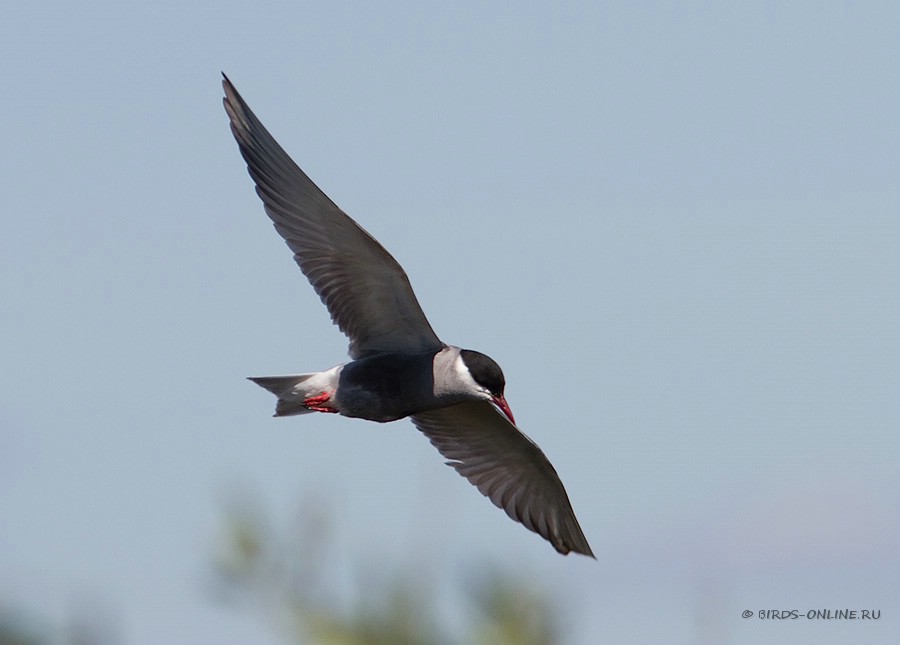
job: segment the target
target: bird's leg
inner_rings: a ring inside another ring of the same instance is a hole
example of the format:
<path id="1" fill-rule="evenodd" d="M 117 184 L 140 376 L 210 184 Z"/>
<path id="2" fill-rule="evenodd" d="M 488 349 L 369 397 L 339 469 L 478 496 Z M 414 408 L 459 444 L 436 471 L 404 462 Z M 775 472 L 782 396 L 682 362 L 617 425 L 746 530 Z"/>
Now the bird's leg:
<path id="1" fill-rule="evenodd" d="M 324 392 L 322 394 L 308 398 L 309 399 L 304 400 L 304 406 L 309 409 L 314 411 L 330 413 L 336 413 L 339 411 L 327 404 L 329 403 L 332 393 Z"/>

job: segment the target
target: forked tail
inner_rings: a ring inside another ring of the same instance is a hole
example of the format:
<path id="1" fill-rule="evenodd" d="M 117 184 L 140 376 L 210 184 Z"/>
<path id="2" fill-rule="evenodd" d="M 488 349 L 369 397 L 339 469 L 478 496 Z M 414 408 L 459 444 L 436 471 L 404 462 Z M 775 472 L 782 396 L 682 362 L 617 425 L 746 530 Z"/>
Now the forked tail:
<path id="1" fill-rule="evenodd" d="M 297 375 L 258 377 L 247 377 L 253 382 L 271 392 L 278 397 L 274 416 L 286 416 L 303 414 L 313 412 L 305 406 L 304 402 L 309 396 L 300 385 L 317 374 L 315 373 Z"/>

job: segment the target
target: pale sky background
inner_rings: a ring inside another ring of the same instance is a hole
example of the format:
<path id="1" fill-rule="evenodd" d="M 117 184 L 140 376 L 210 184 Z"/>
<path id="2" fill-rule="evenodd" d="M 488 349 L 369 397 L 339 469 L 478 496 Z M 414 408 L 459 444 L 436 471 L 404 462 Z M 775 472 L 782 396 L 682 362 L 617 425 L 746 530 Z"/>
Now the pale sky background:
<path id="1" fill-rule="evenodd" d="M 226 491 L 247 486 L 277 525 L 291 526 L 304 499 L 321 499 L 334 516 L 328 565 L 350 582 L 357 567 L 410 567 L 451 582 L 482 563 L 520 571 L 565 609 L 567 643 L 897 643 L 900 639 L 900 9 L 897 3 L 606 4 L 488 3 L 310 3 L 28 2 L 0 8 L 0 137 L 0 605 L 62 624 L 83 605 L 103 608 L 126 644 L 280 642 L 263 615 L 224 606 L 211 597 L 206 581 Z M 272 420 L 273 398 L 243 377 L 323 369 L 346 360 L 346 345 L 264 214 L 226 123 L 219 73 L 225 71 L 267 127 L 321 188 L 383 243 L 405 267 L 433 326 L 444 341 L 485 351 L 503 365 L 515 418 L 555 463 L 598 560 L 562 556 L 482 499 L 406 421 L 384 426 L 322 415 Z M 878 622 L 741 619 L 743 609 L 881 609 Z"/>

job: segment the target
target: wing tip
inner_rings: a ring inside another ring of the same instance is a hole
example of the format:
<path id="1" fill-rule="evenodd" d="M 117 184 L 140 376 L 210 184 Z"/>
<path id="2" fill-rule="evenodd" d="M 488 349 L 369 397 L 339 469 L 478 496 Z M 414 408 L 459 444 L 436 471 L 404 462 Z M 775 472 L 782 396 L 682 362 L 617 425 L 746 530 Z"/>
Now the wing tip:
<path id="1" fill-rule="evenodd" d="M 588 545 L 586 541 L 582 544 L 577 546 L 569 547 L 563 555 L 568 555 L 568 553 L 574 553 L 588 557 L 596 561 L 597 559 L 589 545 Z"/>
<path id="2" fill-rule="evenodd" d="M 557 535 L 547 538 L 558 552 L 563 555 L 567 555 L 570 553 L 574 553 L 588 557 L 597 560 L 597 559 L 583 534 L 580 534 L 566 538 Z"/>

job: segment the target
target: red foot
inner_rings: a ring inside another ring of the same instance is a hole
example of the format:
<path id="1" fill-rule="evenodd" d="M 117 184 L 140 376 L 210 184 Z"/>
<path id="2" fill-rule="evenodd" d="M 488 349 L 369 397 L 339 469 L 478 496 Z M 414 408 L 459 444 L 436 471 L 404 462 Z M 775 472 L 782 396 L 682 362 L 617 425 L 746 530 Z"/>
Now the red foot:
<path id="1" fill-rule="evenodd" d="M 309 409 L 314 411 L 330 413 L 336 413 L 339 411 L 327 404 L 331 399 L 331 394 L 327 392 L 323 392 L 322 394 L 309 398 L 304 401 L 304 406 Z"/>

